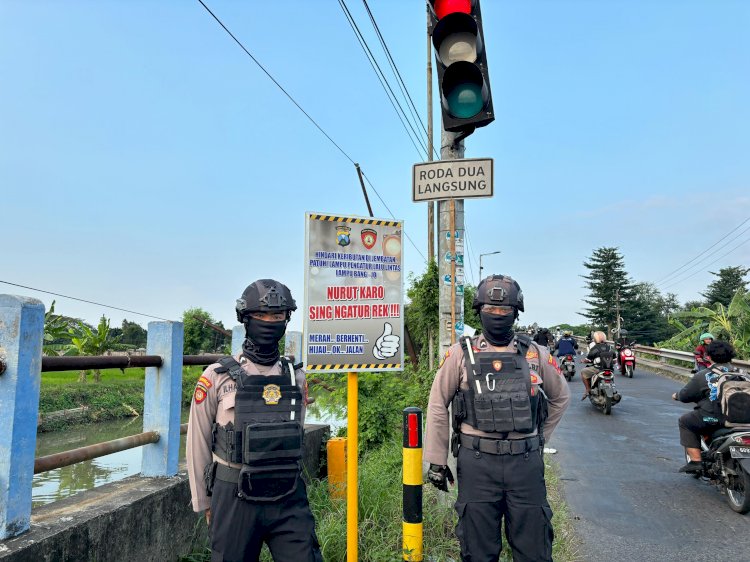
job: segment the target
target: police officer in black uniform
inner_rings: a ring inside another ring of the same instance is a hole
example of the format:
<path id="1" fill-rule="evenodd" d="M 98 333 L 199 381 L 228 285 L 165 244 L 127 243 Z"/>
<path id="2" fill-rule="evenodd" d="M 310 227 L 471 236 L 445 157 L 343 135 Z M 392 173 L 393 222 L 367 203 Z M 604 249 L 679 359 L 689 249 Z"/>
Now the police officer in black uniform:
<path id="1" fill-rule="evenodd" d="M 454 477 L 447 465 L 449 426 L 448 406 L 452 404 L 454 436 L 450 447 L 457 458 L 458 480 L 458 499 L 455 505 L 459 519 L 456 529 L 463 561 L 498 561 L 502 546 L 502 519 L 505 518 L 506 534 L 515 562 L 551 561 L 553 534 L 551 521 L 552 513 L 547 501 L 542 454 L 544 444 L 560 420 L 570 399 L 568 386 L 546 347 L 533 342 L 524 334 L 514 334 L 513 325 L 524 305 L 522 292 L 517 282 L 508 276 L 494 275 L 481 281 L 472 306 L 481 317 L 482 334 L 474 338 L 463 338 L 447 351 L 434 380 L 429 399 L 426 433 L 425 460 L 430 463 L 428 478 L 435 486 L 446 492 Z"/>
<path id="2" fill-rule="evenodd" d="M 300 365 L 293 365 L 289 358 L 279 357 L 279 344 L 296 304 L 288 288 L 277 281 L 262 278 L 248 286 L 236 304 L 237 319 L 245 325 L 246 335 L 241 355 L 226 357 L 206 369 L 197 383 L 191 406 L 187 443 L 187 460 L 193 507 L 195 511 L 204 513 L 210 527 L 212 561 L 256 562 L 265 541 L 277 562 L 321 562 L 322 558 L 301 472 L 304 418 L 307 396 L 305 374 Z"/>

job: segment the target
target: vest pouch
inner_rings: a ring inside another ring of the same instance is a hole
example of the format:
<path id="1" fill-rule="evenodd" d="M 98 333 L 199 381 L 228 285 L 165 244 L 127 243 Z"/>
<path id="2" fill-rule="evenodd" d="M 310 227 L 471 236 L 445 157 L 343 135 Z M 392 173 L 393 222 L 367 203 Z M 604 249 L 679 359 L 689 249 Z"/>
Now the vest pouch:
<path id="1" fill-rule="evenodd" d="M 267 464 L 296 464 L 302 458 L 302 429 L 298 421 L 290 422 L 251 423 L 245 424 L 243 431 L 243 441 L 242 464 L 253 466 Z"/>
<path id="2" fill-rule="evenodd" d="M 489 432 L 495 431 L 495 419 L 493 412 L 495 408 L 493 404 L 493 396 L 475 395 L 474 404 L 474 409 L 476 420 L 476 428 L 482 431 Z M 508 411 L 510 414 L 510 405 L 508 402 Z"/>
<path id="3" fill-rule="evenodd" d="M 532 409 L 528 393 L 524 392 L 516 392 L 511 395 L 512 415 L 512 419 L 513 431 L 521 433 L 531 433 L 535 428 L 534 421 L 532 418 Z"/>
<path id="4" fill-rule="evenodd" d="M 261 502 L 276 502 L 290 495 L 296 491 L 300 474 L 299 461 L 291 464 L 255 466 L 244 465 L 240 471 L 238 485 L 238 497 L 248 501 Z"/>

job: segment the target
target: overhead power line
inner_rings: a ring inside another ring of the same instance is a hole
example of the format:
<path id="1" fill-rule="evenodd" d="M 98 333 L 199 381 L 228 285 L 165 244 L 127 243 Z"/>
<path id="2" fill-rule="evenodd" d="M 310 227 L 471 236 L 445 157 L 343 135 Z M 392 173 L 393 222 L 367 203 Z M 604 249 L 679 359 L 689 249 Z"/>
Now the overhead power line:
<path id="1" fill-rule="evenodd" d="M 657 285 L 662 283 L 690 264 L 695 262 L 695 260 L 705 254 L 734 232 L 750 221 L 750 216 L 744 220 L 744 221 L 721 238 L 716 242 L 681 266 L 671 272 L 656 282 Z M 739 236 L 744 233 L 747 229 L 738 235 Z M 728 243 L 735 239 L 736 237 L 727 242 Z"/>
<path id="2" fill-rule="evenodd" d="M 1 280 L 0 282 L 5 284 L 30 290 L 52 295 L 64 298 L 112 309 L 152 318 L 165 321 L 170 321 L 169 319 L 152 315 L 131 310 L 118 307 L 97 302 L 58 293 L 19 284 Z"/>
<path id="3" fill-rule="evenodd" d="M 665 286 L 661 289 L 664 290 L 668 288 L 681 283 L 689 279 L 698 274 L 703 272 L 709 267 L 724 258 L 738 249 L 742 246 L 750 242 L 750 237 L 737 245 L 730 250 L 713 261 L 705 265 L 699 270 L 679 280 Z"/>
<path id="4" fill-rule="evenodd" d="M 429 134 L 428 133 L 426 126 L 419 113 L 394 59 L 391 54 L 384 37 L 381 32 L 372 12 L 368 4 L 367 0 L 363 0 L 363 3 L 384 51 L 404 97 L 408 99 L 410 106 L 410 111 L 415 122 L 419 123 L 425 135 Z M 436 159 L 440 159 L 438 151 L 433 146 L 433 151 Z"/>
<path id="5" fill-rule="evenodd" d="M 427 154 L 427 149 L 425 143 L 419 134 L 414 128 L 406 112 L 403 108 L 370 48 L 346 4 L 344 0 L 339 0 L 339 4 L 349 24 L 375 73 L 389 100 L 421 159 L 422 153 Z M 421 150 L 416 146 L 418 142 Z"/>
<path id="6" fill-rule="evenodd" d="M 254 56 L 250 52 L 242 43 L 227 27 L 210 9 L 202 0 L 197 0 L 213 18 L 251 59 L 268 77 L 286 96 L 331 143 L 356 167 L 358 165 L 353 158 L 338 144 L 331 137 L 302 107 Z M 395 220 L 395 216 L 385 202 L 369 178 L 362 171 L 362 174 L 380 201 Z M 413 246 L 426 262 L 426 258 L 416 245 L 404 229 L 403 233 Z"/>

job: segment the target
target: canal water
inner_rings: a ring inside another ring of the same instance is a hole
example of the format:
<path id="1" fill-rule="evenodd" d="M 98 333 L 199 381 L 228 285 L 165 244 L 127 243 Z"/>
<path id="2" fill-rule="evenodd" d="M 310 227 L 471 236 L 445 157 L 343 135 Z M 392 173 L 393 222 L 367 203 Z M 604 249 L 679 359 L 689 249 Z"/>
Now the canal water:
<path id="1" fill-rule="evenodd" d="M 117 481 L 140 472 L 141 464 L 142 446 L 58 469 L 34 475 L 32 501 L 33 507 L 44 505 L 106 483 Z M 37 435 L 36 457 L 40 457 L 119 438 L 142 433 L 143 417 L 137 417 L 122 420 L 118 420 L 75 426 L 60 431 L 41 433 Z M 306 423 L 330 424 L 333 436 L 340 427 L 346 426 L 346 421 L 331 414 L 316 411 L 312 405 L 308 411 Z M 180 462 L 184 461 L 186 436 L 182 434 L 179 457 Z M 182 423 L 187 423 L 189 411 L 185 410 L 182 414 Z"/>

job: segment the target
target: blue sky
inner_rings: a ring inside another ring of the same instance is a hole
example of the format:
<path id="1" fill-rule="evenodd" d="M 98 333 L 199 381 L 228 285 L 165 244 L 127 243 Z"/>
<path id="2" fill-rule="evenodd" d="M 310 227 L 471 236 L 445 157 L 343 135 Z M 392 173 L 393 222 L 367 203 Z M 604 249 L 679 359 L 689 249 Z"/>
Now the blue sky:
<path id="1" fill-rule="evenodd" d="M 3 233 L 0 279 L 168 318 L 179 318 L 186 308 L 199 306 L 232 326 L 234 298 L 255 278 L 274 277 L 286 282 L 302 303 L 305 211 L 367 215 L 354 167 L 280 92 L 196 1 L 84 1 L 54 2 L 5 0 L 0 6 L 0 221 Z M 618 246 L 635 281 L 658 281 L 750 217 L 750 3 L 746 1 L 649 1 L 484 0 L 482 6 L 496 121 L 467 139 L 465 156 L 495 158 L 495 198 L 465 203 L 469 246 L 467 281 L 476 283 L 479 253 L 503 251 L 484 259 L 485 271 L 512 274 L 527 295 L 523 323 L 581 322 L 584 261 L 597 246 Z M 411 165 L 422 160 L 406 135 L 335 0 L 255 2 L 206 2 L 287 90 L 366 173 L 422 253 L 426 253 L 426 206 L 411 202 Z M 425 15 L 422 1 L 370 0 L 370 6 L 419 110 L 425 114 Z M 709 267 L 696 267 L 694 276 L 666 288 L 683 300 L 696 299 L 720 266 L 750 264 L 750 242 Z M 148 318 L 58 298 L 57 311 L 94 322 L 104 313 L 118 326 L 123 317 L 146 325 Z M 347 2 L 382 65 L 386 64 L 360 0 Z M 420 273 L 425 266 L 418 250 L 405 244 L 405 268 Z M 33 296 L 49 304 L 51 296 L 0 284 L 0 292 Z M 376 216 L 390 217 L 374 193 L 370 194 Z M 702 263 L 708 264 L 750 236 L 746 234 Z"/>

